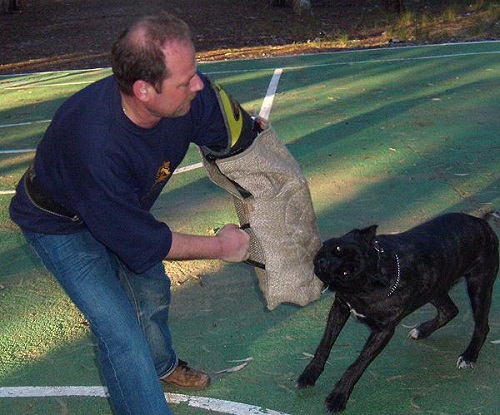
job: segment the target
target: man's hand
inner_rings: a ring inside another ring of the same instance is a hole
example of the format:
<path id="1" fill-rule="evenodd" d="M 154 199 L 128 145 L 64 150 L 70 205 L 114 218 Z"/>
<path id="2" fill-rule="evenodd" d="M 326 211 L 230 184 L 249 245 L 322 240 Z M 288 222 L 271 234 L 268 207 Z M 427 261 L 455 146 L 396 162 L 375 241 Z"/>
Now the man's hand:
<path id="1" fill-rule="evenodd" d="M 223 253 L 221 259 L 228 262 L 240 262 L 249 258 L 249 250 L 250 236 L 236 225 L 232 224 L 228 224 L 223 227 L 215 236 L 221 240 Z"/>
<path id="2" fill-rule="evenodd" d="M 215 236 L 202 236 L 185 234 L 172 232 L 172 244 L 169 252 L 166 258 L 172 260 L 220 259 L 229 262 L 238 262 L 246 260 L 249 256 L 250 236 L 244 231 L 234 224 L 229 224 L 222 227 Z"/>

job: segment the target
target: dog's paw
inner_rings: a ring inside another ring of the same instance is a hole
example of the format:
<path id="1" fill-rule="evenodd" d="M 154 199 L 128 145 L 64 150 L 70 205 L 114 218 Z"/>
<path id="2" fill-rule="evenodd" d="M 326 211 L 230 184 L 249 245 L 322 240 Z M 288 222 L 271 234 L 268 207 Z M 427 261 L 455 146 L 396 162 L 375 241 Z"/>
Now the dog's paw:
<path id="1" fill-rule="evenodd" d="M 327 408 L 330 413 L 336 413 L 341 411 L 345 409 L 347 404 L 348 398 L 348 396 L 343 393 L 341 393 L 333 391 L 326 399 L 325 401 L 326 405 Z"/>
<path id="2" fill-rule="evenodd" d="M 464 356 L 460 356 L 457 361 L 456 365 L 458 369 L 470 369 L 474 368 L 475 362 L 471 361 L 465 359 Z"/>
<path id="3" fill-rule="evenodd" d="M 296 386 L 299 388 L 303 388 L 311 386 L 314 386 L 317 379 L 317 375 L 316 377 L 310 372 L 306 372 L 305 370 L 299 377 L 297 381 Z"/>
<path id="4" fill-rule="evenodd" d="M 420 330 L 419 332 L 418 328 L 413 328 L 408 334 L 408 336 L 410 339 L 417 340 L 421 338 L 420 335 Z"/>

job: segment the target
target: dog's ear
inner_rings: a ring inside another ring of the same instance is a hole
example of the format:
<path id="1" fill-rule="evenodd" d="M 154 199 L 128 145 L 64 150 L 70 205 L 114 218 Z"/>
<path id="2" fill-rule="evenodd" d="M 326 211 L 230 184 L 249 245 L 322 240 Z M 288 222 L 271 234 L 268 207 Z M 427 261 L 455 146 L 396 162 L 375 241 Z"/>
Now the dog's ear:
<path id="1" fill-rule="evenodd" d="M 374 240 L 375 240 L 376 234 L 376 230 L 378 226 L 379 225 L 373 225 L 371 226 L 360 230 L 360 233 L 363 239 L 367 244 L 372 245 Z"/>

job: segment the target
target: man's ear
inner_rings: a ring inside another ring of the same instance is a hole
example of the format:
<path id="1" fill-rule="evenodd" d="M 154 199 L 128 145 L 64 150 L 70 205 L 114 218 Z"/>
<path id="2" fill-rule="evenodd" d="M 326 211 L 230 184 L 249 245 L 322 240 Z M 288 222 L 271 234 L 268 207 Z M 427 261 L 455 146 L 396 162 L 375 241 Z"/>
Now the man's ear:
<path id="1" fill-rule="evenodd" d="M 134 82 L 133 87 L 133 92 L 137 99 L 138 99 L 143 102 L 147 102 L 149 100 L 152 87 L 150 84 L 142 80 L 138 80 Z"/>

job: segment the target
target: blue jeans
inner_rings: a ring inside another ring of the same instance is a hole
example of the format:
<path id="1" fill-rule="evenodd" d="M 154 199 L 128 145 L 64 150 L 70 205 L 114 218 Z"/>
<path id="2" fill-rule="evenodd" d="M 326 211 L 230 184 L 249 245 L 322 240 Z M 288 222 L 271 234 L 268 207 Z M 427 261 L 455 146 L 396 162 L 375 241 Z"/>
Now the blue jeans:
<path id="1" fill-rule="evenodd" d="M 116 414 L 145 415 L 172 415 L 165 398 L 159 378 L 172 372 L 178 364 L 178 359 L 173 349 L 168 322 L 170 295 L 170 282 L 161 262 L 141 274 L 136 274 L 126 267 L 119 259 L 85 230 L 80 232 L 66 235 L 52 235 L 24 232 L 25 236 L 49 271 L 53 274 L 75 304 L 89 321 L 91 329 L 97 340 L 101 372 L 107 387 L 113 409 Z"/>

